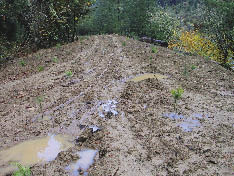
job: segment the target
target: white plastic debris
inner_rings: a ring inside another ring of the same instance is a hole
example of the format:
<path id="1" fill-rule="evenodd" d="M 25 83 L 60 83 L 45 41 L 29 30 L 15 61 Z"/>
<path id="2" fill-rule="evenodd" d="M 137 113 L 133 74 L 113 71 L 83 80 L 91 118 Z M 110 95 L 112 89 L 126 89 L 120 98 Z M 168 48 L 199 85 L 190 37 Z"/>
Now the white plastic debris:
<path id="1" fill-rule="evenodd" d="M 99 112 L 99 116 L 103 118 L 104 118 L 107 113 L 110 113 L 116 116 L 117 114 L 118 116 L 118 113 L 116 109 L 116 105 L 118 102 L 114 100 L 108 100 L 108 101 L 100 103 Z"/>

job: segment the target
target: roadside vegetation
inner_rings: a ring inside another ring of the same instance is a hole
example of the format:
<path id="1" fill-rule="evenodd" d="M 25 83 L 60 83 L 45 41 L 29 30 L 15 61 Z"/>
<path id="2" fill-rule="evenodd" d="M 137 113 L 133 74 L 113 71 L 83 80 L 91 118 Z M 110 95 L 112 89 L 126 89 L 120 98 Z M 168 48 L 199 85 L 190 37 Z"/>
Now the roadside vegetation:
<path id="1" fill-rule="evenodd" d="M 29 167 L 26 167 L 20 164 L 20 163 L 14 162 L 16 163 L 11 163 L 16 166 L 17 166 L 18 170 L 17 168 L 17 172 L 16 170 L 13 174 L 13 176 L 31 176 L 31 171 Z"/>
<path id="2" fill-rule="evenodd" d="M 95 0 L 67 1 L 63 0 L 55 1 L 50 0 L 45 2 L 37 1 L 20 0 L 12 1 L 4 0 L 0 2 L 0 61 L 7 60 L 14 54 L 21 54 L 34 51 L 43 48 L 55 46 L 59 49 L 62 43 L 72 42 L 83 35 L 109 34 L 116 33 L 137 39 L 146 36 L 150 38 L 166 42 L 168 43 L 170 48 L 176 51 L 198 55 L 216 61 L 226 68 L 230 69 L 234 68 L 234 63 L 233 59 L 234 51 L 234 2 L 230 0 L 153 0 L 141 1 L 143 0 Z M 123 46 L 127 45 L 123 42 Z"/>

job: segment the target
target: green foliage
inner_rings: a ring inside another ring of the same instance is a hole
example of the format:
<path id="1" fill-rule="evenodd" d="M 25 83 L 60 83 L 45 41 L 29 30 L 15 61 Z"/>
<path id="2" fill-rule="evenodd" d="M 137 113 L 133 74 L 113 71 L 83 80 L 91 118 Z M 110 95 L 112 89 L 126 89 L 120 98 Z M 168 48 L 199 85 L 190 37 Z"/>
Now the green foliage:
<path id="1" fill-rule="evenodd" d="M 194 70 L 198 67 L 194 65 L 191 65 L 191 69 Z"/>
<path id="2" fill-rule="evenodd" d="M 220 59 L 222 64 L 224 65 L 231 64 L 233 66 L 231 63 L 234 60 L 229 58 L 233 58 L 234 54 L 234 5 L 234 1 L 232 0 L 225 0 L 227 1 L 219 0 L 204 0 L 205 4 L 201 30 L 209 35 L 216 44 L 218 47 L 221 53 L 221 57 L 218 59 Z"/>
<path id="3" fill-rule="evenodd" d="M 23 60 L 21 60 L 20 63 L 21 66 L 26 66 L 26 62 Z"/>
<path id="4" fill-rule="evenodd" d="M 12 1 L 6 0 L 1 0 L 0 3 L 0 37 L 5 35 L 8 37 L 8 41 L 14 35 L 13 39 L 19 44 L 27 45 L 31 47 L 48 47 L 55 44 L 59 42 L 66 42 L 73 41 L 77 34 L 77 24 L 79 23 L 81 16 L 85 15 L 89 10 L 89 6 L 92 5 L 90 0 L 72 0 L 74 1 L 60 0 L 55 1 L 53 0 L 42 1 L 16 0 Z"/>
<path id="5" fill-rule="evenodd" d="M 44 100 L 44 98 L 40 96 L 38 96 L 37 98 L 36 96 L 36 101 L 39 105 L 40 109 L 41 112 L 42 110 L 42 103 Z"/>
<path id="6" fill-rule="evenodd" d="M 150 62 L 152 62 L 152 58 L 153 59 L 151 55 L 149 58 Z"/>
<path id="7" fill-rule="evenodd" d="M 43 66 L 39 66 L 38 69 L 39 73 L 40 72 L 44 70 L 44 67 Z"/>
<path id="8" fill-rule="evenodd" d="M 179 100 L 184 92 L 185 91 L 181 88 L 179 88 L 171 90 L 171 93 L 173 97 L 175 100 Z"/>
<path id="9" fill-rule="evenodd" d="M 177 105 L 177 101 L 181 98 L 183 93 L 184 93 L 184 90 L 182 88 L 179 88 L 171 90 L 171 93 L 174 99 L 174 110 L 177 111 L 176 106 Z"/>
<path id="10" fill-rule="evenodd" d="M 36 98 L 37 103 L 40 104 L 42 103 L 44 99 L 42 98 L 44 97 L 40 97 L 40 96 Z"/>
<path id="11" fill-rule="evenodd" d="M 152 48 L 151 52 L 153 53 L 157 53 L 158 51 L 158 50 L 155 46 L 153 47 Z"/>
<path id="12" fill-rule="evenodd" d="M 68 70 L 70 71 L 67 71 L 65 72 L 66 76 L 71 77 L 73 73 L 71 72 L 73 71 Z"/>
<path id="13" fill-rule="evenodd" d="M 121 30 L 126 34 L 130 33 L 134 33 L 137 36 L 145 35 L 146 33 L 146 28 L 145 28 L 148 22 L 149 17 L 149 13 L 147 12 L 151 11 L 151 6 L 152 8 L 155 4 L 155 1 L 153 0 L 126 0 L 122 2 L 122 11 L 121 19 L 123 19 L 121 22 Z"/>
<path id="14" fill-rule="evenodd" d="M 79 33 L 82 34 L 93 34 L 97 33 L 101 34 L 106 33 L 110 34 L 111 33 L 117 33 L 126 35 L 131 37 L 145 34 L 145 27 L 147 23 L 148 15 L 148 11 L 152 5 L 155 5 L 153 0 L 144 1 L 140 0 L 110 0 L 108 1 L 104 0 L 100 0 L 95 3 L 95 8 L 89 16 L 85 17 L 79 26 Z"/>
<path id="15" fill-rule="evenodd" d="M 165 9 L 158 7 L 154 7 L 156 8 L 153 8 L 152 12 L 149 12 L 149 17 L 148 22 L 146 26 L 146 32 L 147 36 L 151 37 L 155 39 L 161 40 L 168 41 L 173 37 L 175 32 L 180 31 L 180 23 L 178 19 L 171 13 L 170 14 L 170 9 Z"/>
<path id="16" fill-rule="evenodd" d="M 188 76 L 188 74 L 189 74 L 187 65 L 185 63 L 183 73 L 184 76 Z"/>
<path id="17" fill-rule="evenodd" d="M 56 57 L 55 57 L 51 60 L 55 63 L 59 62 L 58 61 L 58 58 Z"/>
<path id="18" fill-rule="evenodd" d="M 124 40 L 122 43 L 122 46 L 126 46 L 126 42 Z"/>
<path id="19" fill-rule="evenodd" d="M 61 44 L 59 43 L 57 43 L 56 46 L 57 49 L 60 49 L 61 48 Z"/>
<path id="20" fill-rule="evenodd" d="M 30 168 L 24 166 L 19 163 L 15 162 L 16 163 L 11 163 L 19 168 L 18 169 L 18 170 L 13 173 L 13 176 L 31 176 L 31 172 Z"/>

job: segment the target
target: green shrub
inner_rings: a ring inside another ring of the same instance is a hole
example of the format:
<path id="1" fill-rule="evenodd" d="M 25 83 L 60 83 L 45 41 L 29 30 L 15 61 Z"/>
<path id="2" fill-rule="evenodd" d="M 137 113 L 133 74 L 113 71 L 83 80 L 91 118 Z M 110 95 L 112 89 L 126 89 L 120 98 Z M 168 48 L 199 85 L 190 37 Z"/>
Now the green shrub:
<path id="1" fill-rule="evenodd" d="M 205 4 L 205 6 L 203 10 L 204 12 L 202 18 L 202 24 L 201 31 L 202 31 L 208 35 L 217 46 L 221 54 L 220 60 L 221 64 L 226 65 L 234 66 L 232 62 L 233 62 L 233 58 L 234 54 L 234 17 L 233 19 L 234 13 L 234 1 L 232 0 L 204 0 Z"/>
<path id="2" fill-rule="evenodd" d="M 13 173 L 13 176 L 31 176 L 31 172 L 30 168 L 24 166 L 19 163 L 15 162 L 17 163 L 11 163 L 19 168 L 18 169 L 18 170 Z"/>
<path id="3" fill-rule="evenodd" d="M 39 73 L 40 72 L 44 70 L 44 67 L 43 66 L 39 66 L 38 69 Z"/>
<path id="4" fill-rule="evenodd" d="M 26 66 L 26 62 L 23 60 L 21 60 L 20 63 L 21 66 Z"/>
<path id="5" fill-rule="evenodd" d="M 150 18 L 149 19 L 148 24 L 146 27 L 146 32 L 147 36 L 160 40 L 169 41 L 176 31 L 180 31 L 180 23 L 178 19 L 170 13 L 168 12 L 169 10 L 164 9 L 157 7 L 158 8 L 154 8 L 153 11 L 149 13 Z"/>
<path id="6" fill-rule="evenodd" d="M 177 111 L 176 104 L 177 106 L 177 101 L 181 98 L 183 93 L 184 93 L 184 90 L 182 88 L 179 88 L 171 90 L 171 93 L 174 99 L 174 110 Z"/>
<path id="7" fill-rule="evenodd" d="M 73 71 L 68 70 L 70 71 L 66 71 L 65 73 L 67 77 L 71 77 L 73 73 L 71 72 Z"/>
<path id="8" fill-rule="evenodd" d="M 153 49 L 152 50 L 151 49 L 152 53 L 157 53 L 158 51 L 158 50 L 155 46 L 151 48 Z"/>

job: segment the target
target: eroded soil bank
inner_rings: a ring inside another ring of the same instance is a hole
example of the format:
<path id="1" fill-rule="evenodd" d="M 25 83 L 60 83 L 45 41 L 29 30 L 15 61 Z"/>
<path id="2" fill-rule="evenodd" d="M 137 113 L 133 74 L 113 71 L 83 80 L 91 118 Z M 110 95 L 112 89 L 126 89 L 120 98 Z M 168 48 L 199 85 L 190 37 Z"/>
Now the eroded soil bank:
<path id="1" fill-rule="evenodd" d="M 115 35 L 101 35 L 83 38 L 76 42 L 66 45 L 40 51 L 24 58 L 17 59 L 0 67 L 0 154 L 9 148 L 28 140 L 39 139 L 44 137 L 60 135 L 69 136 L 69 147 L 55 155 L 52 161 L 39 162 L 31 166 L 32 175 L 38 176 L 43 175 L 53 176 L 66 175 L 125 176 L 186 175 L 232 175 L 234 171 L 233 153 L 234 95 L 234 74 L 213 62 L 205 60 L 199 57 L 179 55 L 169 49 L 158 47 L 158 53 L 152 53 L 152 45 Z M 181 86 L 185 91 L 178 105 L 178 113 L 174 112 L 173 100 L 170 91 Z M 9 166 L 0 155 L 0 175 L 5 175 L 10 171 Z M 19 64 L 22 59 L 26 62 L 25 67 Z M 150 73 L 149 79 L 145 79 L 147 73 Z M 134 77 L 143 75 L 140 79 Z M 49 147 L 44 150 L 50 152 Z M 56 145 L 63 146 L 55 141 Z"/>

